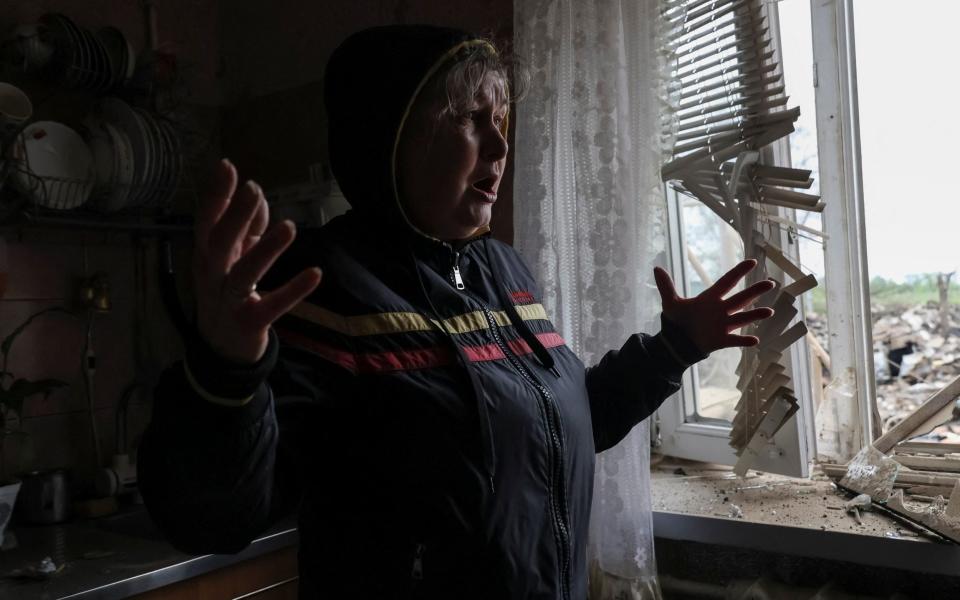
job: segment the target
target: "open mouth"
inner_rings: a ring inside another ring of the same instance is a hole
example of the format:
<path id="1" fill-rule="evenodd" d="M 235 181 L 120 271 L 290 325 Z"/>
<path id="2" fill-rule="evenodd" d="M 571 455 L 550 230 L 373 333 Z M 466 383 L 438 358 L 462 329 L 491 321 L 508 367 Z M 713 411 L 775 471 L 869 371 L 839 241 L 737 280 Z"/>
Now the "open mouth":
<path id="1" fill-rule="evenodd" d="M 490 176 L 473 183 L 473 188 L 487 196 L 489 198 L 495 199 L 497 194 L 496 189 L 498 178 L 494 176 Z"/>

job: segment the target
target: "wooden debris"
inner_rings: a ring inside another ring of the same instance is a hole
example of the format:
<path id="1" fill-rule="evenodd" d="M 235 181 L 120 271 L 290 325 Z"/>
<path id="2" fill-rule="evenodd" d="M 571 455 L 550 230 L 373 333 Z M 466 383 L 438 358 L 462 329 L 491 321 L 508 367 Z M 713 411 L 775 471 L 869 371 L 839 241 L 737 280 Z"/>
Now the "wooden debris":
<path id="1" fill-rule="evenodd" d="M 915 499 L 927 497 L 931 498 L 938 496 L 950 496 L 953 487 L 945 486 L 912 485 L 895 483 L 895 487 L 904 489 L 905 493 Z"/>
<path id="2" fill-rule="evenodd" d="M 893 459 L 902 465 L 915 470 L 928 471 L 940 471 L 960 473 L 960 459 L 939 457 L 917 456 L 895 454 Z"/>
<path id="3" fill-rule="evenodd" d="M 904 501 L 903 490 L 897 490 L 885 504 L 888 509 L 909 520 L 921 523 L 926 527 L 955 542 L 960 544 L 960 481 L 954 487 L 948 502 L 944 502 L 942 496 L 934 499 L 930 507 L 917 512 L 905 506 Z"/>
<path id="4" fill-rule="evenodd" d="M 929 485 L 947 487 L 952 489 L 956 481 L 960 478 L 960 474 L 942 473 L 933 474 L 913 471 L 903 468 L 898 470 L 895 482 L 896 484 L 911 485 Z M 847 465 L 827 464 L 822 464 L 821 467 L 828 476 L 834 479 L 840 479 L 846 475 L 847 469 Z"/>
<path id="5" fill-rule="evenodd" d="M 960 544 L 960 474 L 954 474 L 951 478 L 904 471 L 894 459 L 886 456 L 871 446 L 867 446 L 847 465 L 823 465 L 824 472 L 833 477 L 841 476 L 838 486 L 855 493 L 870 495 L 874 502 L 891 514 L 935 532 L 952 541 Z M 930 500 L 930 506 L 917 511 L 905 506 L 904 489 L 897 484 L 906 484 L 907 480 L 926 478 L 925 485 L 908 488 L 917 492 L 916 500 Z M 945 501 L 941 490 L 949 490 L 949 501 Z"/>
<path id="6" fill-rule="evenodd" d="M 894 450 L 896 454 L 926 454 L 931 455 L 960 454 L 960 444 L 956 443 L 928 442 L 907 441 L 897 444 Z"/>
<path id="7" fill-rule="evenodd" d="M 920 431 L 930 424 L 931 420 L 935 420 L 944 409 L 952 409 L 951 403 L 960 393 L 960 375 L 943 388 L 932 395 L 925 402 L 906 418 L 877 440 L 872 445 L 881 452 L 886 453 L 890 452 L 895 445 L 905 440 L 927 432 L 939 423 L 934 424 L 926 431 Z"/>

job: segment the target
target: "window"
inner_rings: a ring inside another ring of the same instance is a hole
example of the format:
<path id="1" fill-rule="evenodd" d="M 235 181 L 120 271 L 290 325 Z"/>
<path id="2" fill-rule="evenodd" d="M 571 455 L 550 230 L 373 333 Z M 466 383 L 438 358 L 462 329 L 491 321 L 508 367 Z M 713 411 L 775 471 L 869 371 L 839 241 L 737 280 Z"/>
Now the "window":
<path id="1" fill-rule="evenodd" d="M 822 215 L 785 206 L 767 210 L 762 222 L 766 233 L 802 270 L 816 274 L 821 286 L 815 294 L 805 294 L 798 319 L 809 311 L 829 328 L 828 345 L 804 339 L 790 347 L 787 365 L 801 409 L 778 433 L 752 467 L 762 470 L 805 477 L 816 446 L 831 459 L 845 460 L 871 439 L 875 426 L 869 311 L 859 159 L 851 0 L 829 3 L 783 0 L 778 3 L 762 3 L 776 59 L 783 63 L 785 94 L 769 98 L 771 105 L 801 106 L 795 133 L 763 150 L 761 165 L 788 165 L 813 172 L 815 186 L 802 192 L 822 195 L 826 202 Z M 730 366 L 738 361 L 738 350 L 719 353 L 689 371 L 681 393 L 659 411 L 659 439 L 663 453 L 692 459 L 731 464 L 737 459 L 729 445 L 730 421 L 739 398 Z M 744 250 L 729 225 L 700 203 L 670 189 L 666 190 L 670 217 L 672 273 L 688 294 L 695 294 L 735 262 Z M 737 0 L 710 2 L 692 0 L 686 4 L 688 12 L 704 20 L 709 12 L 734 14 L 755 3 Z M 720 34 L 742 26 L 734 17 L 727 17 L 729 23 L 715 22 L 701 47 L 713 47 L 721 59 L 741 47 L 724 41 Z M 789 23 L 787 35 L 780 31 L 781 22 Z M 727 75 L 742 76 L 737 70 L 728 70 Z"/>

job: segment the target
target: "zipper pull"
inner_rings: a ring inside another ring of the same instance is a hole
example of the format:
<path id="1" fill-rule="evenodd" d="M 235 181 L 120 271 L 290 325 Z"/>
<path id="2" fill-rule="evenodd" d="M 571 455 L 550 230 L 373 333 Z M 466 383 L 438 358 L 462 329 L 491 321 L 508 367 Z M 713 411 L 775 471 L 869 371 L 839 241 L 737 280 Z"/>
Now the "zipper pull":
<path id="1" fill-rule="evenodd" d="M 452 269 L 456 289 L 460 290 L 464 290 L 465 286 L 460 272 L 458 264 L 459 260 L 459 253 L 455 253 L 455 256 Z"/>
<path id="2" fill-rule="evenodd" d="M 411 575 L 412 578 L 416 580 L 423 580 L 423 570 L 422 559 L 425 549 L 425 544 L 417 544 L 414 557 Z"/>
<path id="3" fill-rule="evenodd" d="M 465 286 L 458 266 L 455 265 L 453 268 L 453 271 L 456 288 L 459 290 L 464 290 Z"/>

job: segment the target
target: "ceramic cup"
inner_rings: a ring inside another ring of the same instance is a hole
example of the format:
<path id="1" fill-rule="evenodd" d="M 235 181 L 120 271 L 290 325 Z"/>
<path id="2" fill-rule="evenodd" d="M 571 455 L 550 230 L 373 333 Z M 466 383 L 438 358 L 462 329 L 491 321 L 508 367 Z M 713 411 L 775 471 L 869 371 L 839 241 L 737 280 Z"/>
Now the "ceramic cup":
<path id="1" fill-rule="evenodd" d="M 33 108 L 29 97 L 20 89 L 8 83 L 0 82 L 0 141 L 10 140 L 21 128 L 26 121 L 32 116 Z"/>

